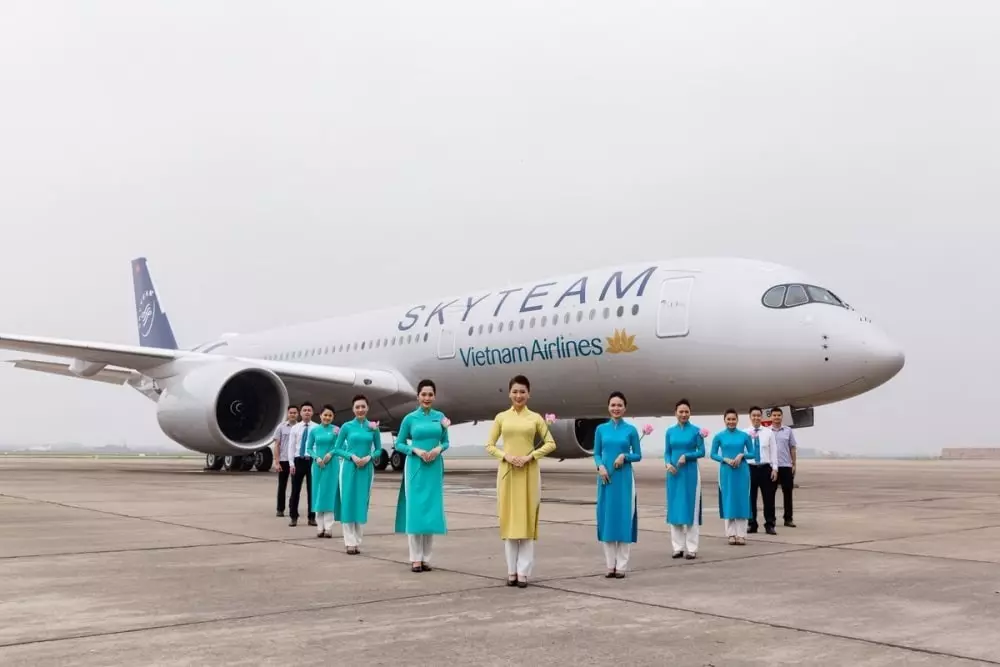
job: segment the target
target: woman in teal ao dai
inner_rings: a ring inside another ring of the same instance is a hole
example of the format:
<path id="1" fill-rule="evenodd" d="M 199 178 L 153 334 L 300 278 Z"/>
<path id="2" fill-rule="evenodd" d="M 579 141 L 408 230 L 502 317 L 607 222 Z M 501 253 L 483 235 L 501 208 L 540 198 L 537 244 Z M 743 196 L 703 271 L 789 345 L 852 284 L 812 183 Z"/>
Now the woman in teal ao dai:
<path id="1" fill-rule="evenodd" d="M 642 457 L 638 431 L 634 426 L 623 421 L 627 403 L 624 394 L 615 391 L 609 398 L 608 409 L 612 419 L 596 427 L 593 454 L 598 473 L 597 488 L 597 535 L 604 548 L 608 578 L 624 578 L 632 544 L 637 542 L 638 530 L 637 499 L 634 473 L 631 464 L 640 461 Z"/>
<path id="2" fill-rule="evenodd" d="M 443 413 L 432 408 L 436 393 L 436 387 L 432 380 L 422 380 L 418 386 L 419 407 L 402 419 L 394 448 L 406 456 L 396 509 L 395 532 L 408 535 L 411 572 L 430 571 L 433 535 L 447 533 L 443 488 L 444 461 L 441 455 L 449 446 L 448 427 L 450 423 Z"/>
<path id="3" fill-rule="evenodd" d="M 738 414 L 733 408 L 725 412 L 726 429 L 713 437 L 711 458 L 720 463 L 719 482 L 719 501 L 720 517 L 724 519 L 727 536 L 731 545 L 745 545 L 748 520 L 751 516 L 750 491 L 750 469 L 746 459 L 756 460 L 759 455 L 758 447 L 747 433 L 738 429 Z"/>
<path id="4" fill-rule="evenodd" d="M 702 521 L 702 498 L 701 477 L 697 460 L 705 456 L 705 438 L 709 433 L 690 423 L 691 407 L 687 399 L 682 399 L 675 405 L 675 413 L 678 423 L 668 429 L 665 436 L 664 462 L 666 470 L 666 521 L 671 527 L 673 558 L 685 557 L 690 560 L 696 558 L 699 544 L 700 528 Z"/>
<path id="5" fill-rule="evenodd" d="M 380 448 L 381 442 L 378 422 L 369 422 L 366 417 L 368 410 L 368 402 L 366 396 L 358 395 L 352 401 L 355 419 L 345 423 L 339 432 L 333 455 L 342 458 L 339 480 L 340 498 L 338 519 L 342 524 L 345 545 L 348 554 L 358 554 L 363 536 L 363 525 L 367 523 L 371 489 L 374 479 L 373 455 Z"/>
<path id="6" fill-rule="evenodd" d="M 335 515 L 339 509 L 339 486 L 340 460 L 335 458 L 334 451 L 338 430 L 332 423 L 334 416 L 334 409 L 328 405 L 323 407 L 320 417 L 321 424 L 310 429 L 306 447 L 307 455 L 312 458 L 311 481 L 312 510 L 316 515 L 318 530 L 317 538 L 332 538 Z"/>

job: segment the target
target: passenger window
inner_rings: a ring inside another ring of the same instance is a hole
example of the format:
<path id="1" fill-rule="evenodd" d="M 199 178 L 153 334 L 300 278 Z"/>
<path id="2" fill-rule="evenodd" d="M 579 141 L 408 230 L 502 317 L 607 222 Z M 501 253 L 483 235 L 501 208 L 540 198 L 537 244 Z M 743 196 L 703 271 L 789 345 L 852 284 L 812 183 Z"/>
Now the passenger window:
<path id="1" fill-rule="evenodd" d="M 617 310 L 617 317 L 619 318 L 623 317 L 624 313 L 624 306 L 619 306 Z"/>
<path id="2" fill-rule="evenodd" d="M 570 318 L 571 316 L 569 312 L 567 312 L 564 316 L 564 324 L 569 324 L 570 322 Z"/>
<path id="3" fill-rule="evenodd" d="M 607 320 L 610 316 L 610 309 L 607 307 L 605 307 L 603 313 L 603 318 Z"/>
<path id="4" fill-rule="evenodd" d="M 632 306 L 632 314 L 633 316 L 637 316 L 639 312 L 639 308 L 640 309 L 638 304 Z"/>
<path id="5" fill-rule="evenodd" d="M 577 312 L 577 322 L 582 322 L 583 316 L 583 312 L 582 310 Z"/>
<path id="6" fill-rule="evenodd" d="M 497 327 L 497 331 L 499 332 L 503 332 L 504 327 L 504 323 L 502 321 L 498 323 Z"/>
<path id="7" fill-rule="evenodd" d="M 541 327 L 543 327 L 547 325 L 547 314 L 546 316 L 542 316 L 540 324 Z"/>
<path id="8" fill-rule="evenodd" d="M 781 308 L 783 303 L 787 286 L 781 285 L 770 288 L 766 293 L 763 298 L 764 305 L 771 308 Z"/>
<path id="9" fill-rule="evenodd" d="M 488 327 L 488 333 L 492 334 L 494 330 L 494 324 L 492 323 L 490 323 Z"/>
<path id="10" fill-rule="evenodd" d="M 536 319 L 533 317 L 531 317 L 530 320 L 529 326 L 530 328 L 534 328 L 536 323 Z"/>
<path id="11" fill-rule="evenodd" d="M 808 303 L 809 298 L 805 289 L 802 285 L 790 285 L 787 290 L 784 300 L 784 305 L 787 307 L 792 307 Z"/>
<path id="12" fill-rule="evenodd" d="M 474 327 L 472 326 L 469 327 L 468 335 L 471 336 L 474 334 Z"/>

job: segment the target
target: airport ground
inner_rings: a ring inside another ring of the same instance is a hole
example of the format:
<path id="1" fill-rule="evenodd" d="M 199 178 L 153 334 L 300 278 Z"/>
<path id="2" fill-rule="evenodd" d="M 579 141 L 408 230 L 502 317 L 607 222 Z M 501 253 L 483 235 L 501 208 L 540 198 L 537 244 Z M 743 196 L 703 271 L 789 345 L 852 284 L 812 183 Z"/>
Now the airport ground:
<path id="1" fill-rule="evenodd" d="M 776 665 L 1000 665 L 1000 461 L 803 461 L 797 479 L 794 529 L 778 526 L 778 536 L 750 535 L 747 546 L 728 546 L 717 510 L 715 465 L 704 463 L 706 520 L 697 561 L 672 560 L 668 529 L 663 520 L 663 470 L 653 459 L 637 466 L 641 530 L 628 579 L 607 580 L 594 526 L 594 476 L 589 461 L 544 461 L 541 535 L 532 585 L 524 590 L 504 586 L 506 570 L 495 517 L 494 470 L 489 460 L 448 460 L 447 501 L 450 534 L 436 540 L 433 572 L 410 573 L 405 538 L 392 533 L 399 474 L 379 473 L 373 490 L 372 513 L 360 556 L 347 556 L 340 539 L 315 539 L 315 528 L 274 517 L 275 475 L 203 472 L 199 460 L 6 457 L 0 465 L 0 665 L 225 665 L 350 663 L 369 665 Z"/>

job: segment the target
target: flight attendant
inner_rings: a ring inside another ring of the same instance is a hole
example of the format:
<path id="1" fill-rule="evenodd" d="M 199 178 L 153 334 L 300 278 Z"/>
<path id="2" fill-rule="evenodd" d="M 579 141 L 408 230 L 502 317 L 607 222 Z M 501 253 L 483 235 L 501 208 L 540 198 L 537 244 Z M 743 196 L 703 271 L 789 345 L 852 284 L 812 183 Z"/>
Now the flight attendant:
<path id="1" fill-rule="evenodd" d="M 369 406 L 367 398 L 361 394 L 352 399 L 352 407 L 355 418 L 343 425 L 339 432 L 333 454 L 343 459 L 340 467 L 339 484 L 340 498 L 338 519 L 342 524 L 345 547 L 348 554 L 355 555 L 360 553 L 360 546 L 363 536 L 363 525 L 367 522 L 371 488 L 374 480 L 373 454 L 380 448 L 381 441 L 378 422 L 370 422 L 367 418 Z"/>
<path id="2" fill-rule="evenodd" d="M 541 482 L 538 460 L 556 450 L 556 444 L 549 430 L 549 424 L 555 420 L 555 415 L 548 415 L 544 418 L 527 407 L 530 394 L 530 383 L 524 375 L 517 375 L 509 381 L 509 396 L 512 407 L 496 415 L 485 447 L 490 456 L 500 460 L 497 476 L 497 501 L 501 537 L 504 541 L 508 572 L 508 585 L 525 588 L 534 563 L 534 548 L 538 535 Z M 534 443 L 539 437 L 543 442 L 542 446 L 535 450 Z M 501 438 L 503 443 L 502 450 L 495 446 Z"/>
<path id="3" fill-rule="evenodd" d="M 720 517 L 724 519 L 727 537 L 730 545 L 746 545 L 747 520 L 751 517 L 750 496 L 750 470 L 747 459 L 756 460 L 759 454 L 753 440 L 746 432 L 738 429 L 738 414 L 734 409 L 726 410 L 724 417 L 726 428 L 714 436 L 711 451 L 711 458 L 720 463 L 719 482 L 719 503 Z"/>
<path id="4" fill-rule="evenodd" d="M 430 571 L 433 535 L 447 533 L 443 488 L 444 461 L 441 455 L 449 446 L 448 427 L 451 423 L 442 413 L 432 408 L 436 395 L 436 387 L 433 381 L 426 379 L 418 383 L 418 400 L 421 406 L 403 418 L 395 445 L 396 450 L 406 455 L 405 464 L 397 502 L 395 532 L 407 534 L 412 572 Z"/>
<path id="5" fill-rule="evenodd" d="M 320 424 L 311 429 L 308 436 L 307 454 L 312 460 L 311 482 L 312 486 L 312 509 L 316 515 L 318 527 L 317 538 L 332 538 L 332 533 L 339 494 L 339 484 L 340 460 L 334 457 L 333 452 L 339 430 L 333 425 L 334 409 L 327 404 L 322 410 L 320 416 Z"/>
<path id="6" fill-rule="evenodd" d="M 593 456 L 598 471 L 597 490 L 597 536 L 604 549 L 608 578 L 624 578 L 632 544 L 637 542 L 638 529 L 637 500 L 634 473 L 631 464 L 641 460 L 640 437 L 636 428 L 623 420 L 627 404 L 624 394 L 616 391 L 610 395 L 608 405 L 610 420 L 598 426 L 595 432 Z"/>
<path id="7" fill-rule="evenodd" d="M 705 438 L 709 432 L 690 423 L 690 403 L 684 398 L 675 404 L 676 424 L 668 429 L 665 436 L 666 499 L 667 503 L 666 521 L 671 527 L 673 558 L 696 559 L 699 543 L 700 526 L 702 522 L 702 499 L 701 478 L 697 460 L 705 456 Z"/>

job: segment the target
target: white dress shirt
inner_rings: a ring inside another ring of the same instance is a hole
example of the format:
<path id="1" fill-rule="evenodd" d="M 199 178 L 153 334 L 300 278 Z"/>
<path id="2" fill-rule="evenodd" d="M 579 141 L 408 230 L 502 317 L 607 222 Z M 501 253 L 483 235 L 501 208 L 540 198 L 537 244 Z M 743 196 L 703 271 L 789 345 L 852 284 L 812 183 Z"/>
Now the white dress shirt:
<path id="1" fill-rule="evenodd" d="M 306 435 L 306 441 L 303 443 L 303 433 L 316 424 L 312 422 L 300 422 L 292 428 L 289 440 L 289 459 L 293 464 L 295 458 L 306 455 L 308 439 L 308 435 Z"/>
<path id="2" fill-rule="evenodd" d="M 751 427 L 744 430 L 751 438 L 758 437 L 760 444 L 760 457 L 759 461 L 747 459 L 749 464 L 756 465 L 768 465 L 773 469 L 777 469 L 777 458 L 776 443 L 774 438 L 772 429 L 762 426 L 758 429 Z"/>
<path id="3" fill-rule="evenodd" d="M 285 421 L 276 430 L 274 438 L 278 443 L 278 462 L 292 462 L 289 456 L 291 437 L 291 433 L 297 424 Z"/>

